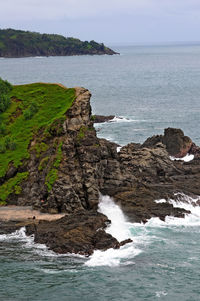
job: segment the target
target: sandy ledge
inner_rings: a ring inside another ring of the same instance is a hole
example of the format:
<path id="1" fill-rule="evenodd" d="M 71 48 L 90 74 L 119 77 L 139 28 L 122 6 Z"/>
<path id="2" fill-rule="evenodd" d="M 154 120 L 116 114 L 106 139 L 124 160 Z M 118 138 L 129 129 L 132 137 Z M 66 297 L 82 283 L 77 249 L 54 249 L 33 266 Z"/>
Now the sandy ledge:
<path id="1" fill-rule="evenodd" d="M 37 210 L 33 210 L 31 206 L 0 206 L 0 221 L 21 221 L 29 219 L 33 219 L 34 216 L 36 220 L 47 220 L 49 221 L 56 220 L 61 218 L 66 215 L 64 214 L 55 214 L 41 213 L 41 212 Z"/>

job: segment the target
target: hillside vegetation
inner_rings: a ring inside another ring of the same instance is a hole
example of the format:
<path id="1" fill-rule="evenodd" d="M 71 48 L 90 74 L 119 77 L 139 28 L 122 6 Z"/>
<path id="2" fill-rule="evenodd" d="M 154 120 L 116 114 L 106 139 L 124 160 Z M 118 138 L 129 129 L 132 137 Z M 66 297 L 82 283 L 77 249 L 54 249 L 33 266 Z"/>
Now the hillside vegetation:
<path id="1" fill-rule="evenodd" d="M 64 36 L 55 34 L 42 34 L 35 32 L 24 31 L 20 30 L 8 29 L 0 29 L 0 57 L 18 57 L 41 56 L 59 56 L 82 55 L 88 54 L 92 55 L 96 54 L 100 55 L 103 54 L 107 54 L 111 55 L 116 53 L 114 51 L 107 47 L 102 43 L 100 44 L 92 40 L 91 42 L 85 41 L 83 42 L 78 39 L 72 38 L 65 38 Z"/>
<path id="2" fill-rule="evenodd" d="M 0 200 L 5 201 L 8 195 L 15 190 L 15 193 L 19 193 L 20 189 L 19 182 L 28 176 L 27 169 L 24 169 L 25 163 L 33 151 L 38 159 L 44 151 L 49 149 L 48 142 L 54 131 L 60 130 L 60 122 L 62 123 L 65 118 L 65 113 L 71 106 L 75 98 L 75 90 L 62 87 L 56 84 L 49 84 L 37 83 L 25 85 L 12 86 L 5 81 L 0 80 L 0 87 L 8 86 L 9 88 L 5 95 L 9 101 L 7 106 L 4 111 L 0 111 L 0 185 Z M 59 165 L 60 151 L 60 144 L 55 145 L 55 164 Z M 55 173 L 48 176 L 47 182 L 47 186 L 51 188 L 52 177 L 56 177 Z M 9 169 L 12 174 L 11 178 L 7 173 Z M 2 94 L 0 94 L 0 107 L 1 101 Z M 42 169 L 42 164 L 40 168 Z"/>

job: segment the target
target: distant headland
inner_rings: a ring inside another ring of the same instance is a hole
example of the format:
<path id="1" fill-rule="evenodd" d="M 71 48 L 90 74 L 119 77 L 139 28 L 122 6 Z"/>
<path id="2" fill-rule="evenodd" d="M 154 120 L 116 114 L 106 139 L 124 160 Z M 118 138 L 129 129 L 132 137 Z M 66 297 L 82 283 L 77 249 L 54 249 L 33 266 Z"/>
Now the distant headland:
<path id="1" fill-rule="evenodd" d="M 35 32 L 26 31 L 11 29 L 0 29 L 0 57 L 15 58 L 23 57 L 42 56 L 62 56 L 85 55 L 101 55 L 105 54 L 109 55 L 118 54 L 111 49 L 107 47 L 102 43 L 98 43 L 93 40 L 89 42 L 80 40 L 72 37 L 67 38 L 61 35 L 55 34 L 42 34 Z"/>

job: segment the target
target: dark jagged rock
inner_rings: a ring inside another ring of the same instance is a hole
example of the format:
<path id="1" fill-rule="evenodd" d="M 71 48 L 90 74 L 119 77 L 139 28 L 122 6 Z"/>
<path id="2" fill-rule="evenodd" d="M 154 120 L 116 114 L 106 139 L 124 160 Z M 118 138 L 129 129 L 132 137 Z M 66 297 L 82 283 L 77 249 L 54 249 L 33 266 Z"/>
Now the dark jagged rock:
<path id="1" fill-rule="evenodd" d="M 28 235 L 35 234 L 35 243 L 43 243 L 49 247 L 49 248 L 57 253 L 63 254 L 66 253 L 71 253 L 80 254 L 88 256 L 92 254 L 94 250 L 106 250 L 109 248 L 119 248 L 120 246 L 119 242 L 104 230 L 110 222 L 106 216 L 100 213 L 88 211 L 83 211 L 73 215 L 64 217 L 56 221 L 51 222 L 43 221 L 36 224 L 27 225 L 26 229 Z"/>
<path id="2" fill-rule="evenodd" d="M 164 130 L 163 144 L 167 145 L 166 146 L 166 148 L 169 154 L 178 158 L 184 157 L 189 151 L 192 145 L 192 141 L 189 137 L 185 136 L 184 135 L 183 131 L 179 129 L 168 128 Z"/>
<path id="3" fill-rule="evenodd" d="M 189 151 L 189 154 L 192 154 L 196 156 L 194 157 L 200 156 L 200 147 L 198 146 L 194 143 L 192 143 L 192 145 Z"/>
<path id="4" fill-rule="evenodd" d="M 110 121 L 113 119 L 114 119 L 115 116 L 113 115 L 106 116 L 100 115 L 93 115 L 92 118 L 94 123 L 102 123 Z"/>
<path id="5" fill-rule="evenodd" d="M 18 222 L 14 221 L 1 221 L 0 224 L 0 235 L 5 234 L 9 234 L 15 232 L 15 231 L 20 229 L 22 226 L 22 224 Z"/>
<path id="6" fill-rule="evenodd" d="M 156 145 L 156 144 L 160 142 L 164 144 L 169 154 L 169 155 L 173 156 L 177 158 L 181 158 L 185 156 L 186 154 L 191 152 L 191 148 L 193 144 L 193 148 L 194 150 L 194 145 L 189 137 L 185 136 L 182 130 L 181 129 L 169 128 L 168 128 L 164 130 L 164 136 L 162 135 L 157 135 L 149 138 L 144 142 L 142 146 L 145 147 L 152 147 Z"/>

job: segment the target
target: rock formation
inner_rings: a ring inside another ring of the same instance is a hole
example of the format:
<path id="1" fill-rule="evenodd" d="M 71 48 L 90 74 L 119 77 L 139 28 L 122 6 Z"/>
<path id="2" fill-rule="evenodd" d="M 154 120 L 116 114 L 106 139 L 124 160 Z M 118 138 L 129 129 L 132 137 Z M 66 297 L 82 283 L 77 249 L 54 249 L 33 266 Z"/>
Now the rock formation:
<path id="1" fill-rule="evenodd" d="M 119 242 L 111 236 L 105 233 L 104 229 L 109 221 L 105 216 L 97 212 L 99 193 L 106 194 L 113 197 L 132 222 L 143 222 L 152 217 L 160 217 L 163 221 L 167 215 L 182 217 L 187 213 L 184 209 L 174 208 L 169 202 L 156 204 L 154 200 L 176 198 L 176 193 L 180 192 L 190 195 L 200 195 L 200 163 L 199 148 L 192 143 L 191 139 L 185 136 L 181 130 L 166 128 L 164 135 L 155 136 L 146 140 L 143 145 L 131 143 L 124 147 L 117 153 L 117 145 L 104 139 L 97 138 L 91 117 L 90 92 L 83 88 L 76 88 L 76 98 L 71 107 L 66 113 L 65 119 L 55 124 L 51 129 L 52 135 L 48 137 L 41 137 L 48 146 L 39 157 L 32 146 L 39 140 L 38 136 L 30 143 L 30 158 L 24 161 L 19 170 L 28 172 L 28 177 L 22 182 L 20 193 L 16 194 L 10 194 L 7 199 L 7 204 L 32 205 L 43 212 L 57 213 L 64 212 L 66 216 L 58 221 L 50 222 L 32 222 L 27 228 L 28 233 L 34 233 L 36 242 L 46 243 L 50 248 L 59 253 L 72 252 L 90 255 L 94 249 L 104 250 L 110 247 L 120 247 Z M 46 178 L 53 165 L 55 169 L 55 159 L 59 151 L 61 155 L 56 168 L 57 176 L 50 188 L 47 184 Z M 192 162 L 172 161 L 168 155 L 180 157 L 193 150 L 196 155 Z M 12 177 L 16 172 L 15 168 L 11 165 L 7 172 L 5 179 Z"/>

